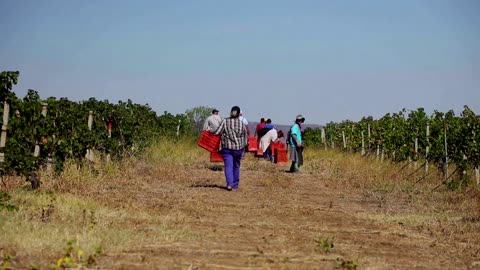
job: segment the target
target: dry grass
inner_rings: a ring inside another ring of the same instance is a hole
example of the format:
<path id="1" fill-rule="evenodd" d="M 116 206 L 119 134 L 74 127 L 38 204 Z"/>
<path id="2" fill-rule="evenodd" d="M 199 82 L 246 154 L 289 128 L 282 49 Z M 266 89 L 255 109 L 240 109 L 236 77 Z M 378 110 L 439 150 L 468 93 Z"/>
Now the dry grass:
<path id="1" fill-rule="evenodd" d="M 198 245 L 207 245 L 211 242 L 215 250 L 229 250 L 228 242 L 218 241 L 217 229 L 242 228 L 244 237 L 253 237 L 250 242 L 260 240 L 262 244 L 256 244 L 254 253 L 241 246 L 246 240 L 239 238 L 238 253 L 253 258 L 262 258 L 262 269 L 288 267 L 302 259 L 308 262 L 305 268 L 312 268 L 315 263 L 331 260 L 314 253 L 314 238 L 317 233 L 339 234 L 331 225 L 308 220 L 320 211 L 333 217 L 332 225 L 351 221 L 382 226 L 393 226 L 393 234 L 403 235 L 407 229 L 419 237 L 432 236 L 440 242 L 452 243 L 453 250 L 475 258 L 480 249 L 480 193 L 477 187 L 451 191 L 442 186 L 434 190 L 439 184 L 439 176 L 434 173 L 422 180 L 422 171 L 412 174 L 415 168 L 387 162 L 382 162 L 356 155 L 307 148 L 305 152 L 305 164 L 297 176 L 283 172 L 289 165 L 280 166 L 247 156 L 242 165 L 242 177 L 249 179 L 251 188 L 247 192 L 229 193 L 231 197 L 224 197 L 225 192 L 216 187 L 223 184 L 223 172 L 214 170 L 205 151 L 196 146 L 194 141 L 179 142 L 164 140 L 147 150 L 142 157 L 107 163 L 99 161 L 79 166 L 68 162 L 62 175 L 54 175 L 42 170 L 42 189 L 33 192 L 23 180 L 12 177 L 6 179 L 6 186 L 1 188 L 11 196 L 9 203 L 18 207 L 18 211 L 2 211 L 0 217 L 0 255 L 15 255 L 18 268 L 26 268 L 33 263 L 47 268 L 60 257 L 68 240 L 77 239 L 85 253 L 93 253 L 97 246 L 101 246 L 105 256 L 120 259 L 135 251 L 145 254 L 147 248 L 167 249 L 164 253 L 173 258 L 183 250 L 189 255 L 200 257 L 206 255 L 197 251 Z M 349 239 L 351 234 L 360 230 L 354 226 L 335 240 L 340 248 L 355 246 L 357 239 Z M 235 207 L 254 207 L 241 212 L 243 219 L 238 219 L 230 211 Z M 319 197 L 311 183 L 323 187 L 328 198 Z M 270 262 L 263 250 L 267 248 L 271 256 L 283 261 Z M 220 216 L 229 222 L 221 225 L 217 223 Z M 249 213 L 260 213 L 262 218 L 250 217 Z M 357 251 L 343 255 L 358 257 Z M 295 222 L 301 220 L 301 227 Z M 222 198 L 219 202 L 215 196 Z"/>

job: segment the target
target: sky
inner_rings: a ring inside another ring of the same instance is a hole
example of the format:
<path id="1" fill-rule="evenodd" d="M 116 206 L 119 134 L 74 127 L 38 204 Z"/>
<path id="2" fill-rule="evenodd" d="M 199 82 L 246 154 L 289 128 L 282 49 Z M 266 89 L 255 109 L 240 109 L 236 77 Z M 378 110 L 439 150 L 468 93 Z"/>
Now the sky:
<path id="1" fill-rule="evenodd" d="M 260 0 L 225 1 L 98 0 L 94 1 L 66 0 L 0 0 L 0 70 L 20 70 L 19 84 L 13 90 L 22 98 L 28 89 L 38 90 L 42 98 L 63 97 L 78 101 L 92 97 L 113 102 L 130 99 L 137 103 L 148 104 L 157 112 L 183 113 L 188 109 L 198 106 L 217 107 L 221 116 L 227 116 L 232 106 L 239 105 L 249 121 L 258 121 L 260 117 L 268 117 L 278 124 L 291 124 L 297 114 L 302 114 L 310 124 L 323 124 L 331 121 L 354 120 L 370 115 L 375 118 L 404 109 L 425 108 L 426 112 L 455 110 L 458 115 L 466 104 L 480 115 L 480 0 L 361 0 L 320 0 L 304 1 Z"/>

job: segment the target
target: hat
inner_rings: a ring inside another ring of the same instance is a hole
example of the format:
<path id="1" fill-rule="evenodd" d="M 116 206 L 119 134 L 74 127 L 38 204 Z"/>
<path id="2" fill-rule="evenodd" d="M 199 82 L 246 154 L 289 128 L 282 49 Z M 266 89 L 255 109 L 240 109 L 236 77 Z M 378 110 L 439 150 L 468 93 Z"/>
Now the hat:
<path id="1" fill-rule="evenodd" d="M 213 109 L 212 111 L 212 115 L 214 113 L 218 113 L 219 111 L 217 109 Z"/>
<path id="2" fill-rule="evenodd" d="M 305 119 L 302 115 L 298 114 L 300 115 L 297 115 L 296 120 L 301 120 L 302 122 L 302 124 L 305 120 Z"/>
<path id="3" fill-rule="evenodd" d="M 231 109 L 230 115 L 233 117 L 238 117 L 240 113 L 241 112 L 240 107 L 236 106 L 233 106 Z"/>

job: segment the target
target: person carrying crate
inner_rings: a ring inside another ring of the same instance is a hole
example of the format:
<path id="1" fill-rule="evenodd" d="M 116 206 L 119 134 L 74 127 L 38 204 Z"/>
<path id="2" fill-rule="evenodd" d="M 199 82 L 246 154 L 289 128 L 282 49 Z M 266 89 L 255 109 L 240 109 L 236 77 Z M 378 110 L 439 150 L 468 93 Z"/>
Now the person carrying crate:
<path id="1" fill-rule="evenodd" d="M 217 135 L 221 135 L 221 150 L 220 152 L 223 158 L 225 167 L 226 189 L 230 191 L 239 189 L 241 159 L 247 144 L 247 128 L 239 118 L 241 112 L 239 106 L 233 106 L 230 113 L 230 117 L 223 119 L 218 129 L 214 133 Z"/>

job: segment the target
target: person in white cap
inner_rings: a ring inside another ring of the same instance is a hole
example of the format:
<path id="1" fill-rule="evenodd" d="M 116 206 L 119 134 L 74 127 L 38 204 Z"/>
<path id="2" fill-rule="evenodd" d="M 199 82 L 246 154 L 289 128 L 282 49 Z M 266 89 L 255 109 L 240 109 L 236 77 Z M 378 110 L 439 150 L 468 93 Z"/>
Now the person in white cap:
<path id="1" fill-rule="evenodd" d="M 302 115 L 297 115 L 295 123 L 291 128 L 289 132 L 288 141 L 290 148 L 290 153 L 289 158 L 292 162 L 289 172 L 299 172 L 299 167 L 303 165 L 303 149 L 304 145 L 302 135 L 302 129 L 301 125 L 304 123 L 305 119 Z"/>

